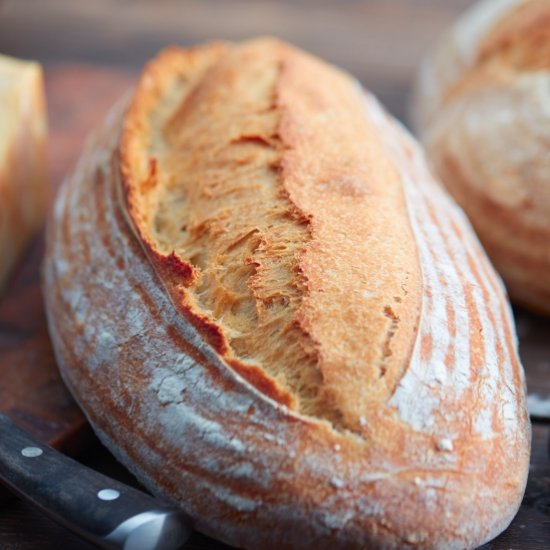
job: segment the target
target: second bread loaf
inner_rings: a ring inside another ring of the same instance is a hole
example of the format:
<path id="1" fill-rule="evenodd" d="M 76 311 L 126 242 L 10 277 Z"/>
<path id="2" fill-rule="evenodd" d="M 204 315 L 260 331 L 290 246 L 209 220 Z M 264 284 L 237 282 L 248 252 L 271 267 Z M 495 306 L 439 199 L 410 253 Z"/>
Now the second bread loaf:
<path id="1" fill-rule="evenodd" d="M 415 114 L 429 158 L 442 181 L 468 215 L 495 267 L 501 274 L 513 299 L 542 313 L 550 313 L 550 0 L 486 0 L 477 4 L 453 26 L 426 60 L 418 78 Z"/>

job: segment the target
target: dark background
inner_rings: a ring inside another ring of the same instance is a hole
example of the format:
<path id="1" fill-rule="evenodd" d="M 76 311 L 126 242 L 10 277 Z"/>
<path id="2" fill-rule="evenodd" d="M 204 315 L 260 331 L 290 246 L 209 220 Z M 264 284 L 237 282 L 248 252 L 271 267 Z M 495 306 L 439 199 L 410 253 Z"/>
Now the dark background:
<path id="1" fill-rule="evenodd" d="M 383 100 L 395 114 L 404 117 L 408 89 L 419 61 L 443 29 L 451 23 L 461 11 L 472 4 L 471 0 L 291 0 L 276 1 L 254 0 L 13 0 L 0 0 L 0 52 L 39 60 L 47 65 L 61 61 L 82 61 L 138 68 L 159 50 L 169 43 L 186 45 L 218 39 L 238 40 L 258 35 L 273 35 L 289 41 L 350 71 Z"/>

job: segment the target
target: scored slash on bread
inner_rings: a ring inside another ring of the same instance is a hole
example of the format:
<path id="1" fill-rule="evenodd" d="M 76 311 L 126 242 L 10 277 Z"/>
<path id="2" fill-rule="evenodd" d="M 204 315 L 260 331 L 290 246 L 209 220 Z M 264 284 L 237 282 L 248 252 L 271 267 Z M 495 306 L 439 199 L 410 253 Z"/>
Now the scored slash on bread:
<path id="1" fill-rule="evenodd" d="M 179 503 L 194 519 L 199 530 L 235 545 L 249 548 L 474 547 L 505 529 L 519 506 L 526 482 L 530 441 L 523 373 L 517 357 L 513 324 L 502 287 L 463 215 L 431 178 L 417 144 L 349 76 L 292 47 L 269 38 L 238 44 L 215 44 L 187 50 L 169 48 L 147 66 L 128 108 L 122 103 L 89 142 L 76 169 L 61 192 L 49 227 L 45 282 L 49 326 L 63 377 L 103 441 L 150 489 Z"/>

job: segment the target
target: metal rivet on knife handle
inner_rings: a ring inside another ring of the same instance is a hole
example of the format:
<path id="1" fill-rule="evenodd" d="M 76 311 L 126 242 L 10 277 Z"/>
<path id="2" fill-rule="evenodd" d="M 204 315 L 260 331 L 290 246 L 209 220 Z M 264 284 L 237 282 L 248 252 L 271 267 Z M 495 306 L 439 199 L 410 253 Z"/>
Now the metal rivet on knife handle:
<path id="1" fill-rule="evenodd" d="M 111 501 L 115 500 L 120 497 L 120 492 L 114 489 L 101 489 L 97 494 L 98 498 L 104 501 Z"/>
<path id="2" fill-rule="evenodd" d="M 43 450 L 38 447 L 30 446 L 22 449 L 21 452 L 22 455 L 27 458 L 35 458 L 40 456 L 43 454 Z"/>

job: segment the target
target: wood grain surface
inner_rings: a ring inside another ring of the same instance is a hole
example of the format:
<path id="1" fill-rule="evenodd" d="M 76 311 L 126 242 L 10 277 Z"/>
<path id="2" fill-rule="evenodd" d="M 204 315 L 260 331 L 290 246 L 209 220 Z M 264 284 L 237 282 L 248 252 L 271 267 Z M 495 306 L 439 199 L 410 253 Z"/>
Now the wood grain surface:
<path id="1" fill-rule="evenodd" d="M 230 1 L 206 0 L 183 1 L 169 0 L 95 0 L 91 3 L 61 0 L 0 0 L 0 52 L 40 60 L 45 64 L 51 133 L 50 160 L 52 190 L 58 185 L 80 151 L 86 133 L 98 124 L 111 103 L 130 86 L 143 63 L 167 43 L 189 44 L 218 38 L 239 39 L 259 34 L 275 34 L 348 69 L 380 97 L 394 114 L 406 121 L 410 83 L 420 58 L 437 36 L 472 1 L 464 0 L 339 0 Z M 0 407 L 36 434 L 70 452 L 80 451 L 81 461 L 125 482 L 136 482 L 86 430 L 85 421 L 59 379 L 47 335 L 38 280 L 38 270 L 43 248 L 41 238 L 36 239 L 15 275 L 9 290 L 0 300 Z M 521 548 L 539 550 L 550 548 L 550 465 L 547 448 L 549 425 L 534 425 L 533 451 L 528 489 L 521 510 L 509 529 L 484 549 Z M 91 548 L 20 501 L 12 500 L 0 508 L 0 549 L 82 549 Z M 518 309 L 516 316 L 521 352 L 530 391 L 550 397 L 550 321 Z M 191 549 L 220 549 L 226 547 L 196 533 L 187 547 Z"/>

